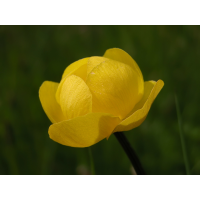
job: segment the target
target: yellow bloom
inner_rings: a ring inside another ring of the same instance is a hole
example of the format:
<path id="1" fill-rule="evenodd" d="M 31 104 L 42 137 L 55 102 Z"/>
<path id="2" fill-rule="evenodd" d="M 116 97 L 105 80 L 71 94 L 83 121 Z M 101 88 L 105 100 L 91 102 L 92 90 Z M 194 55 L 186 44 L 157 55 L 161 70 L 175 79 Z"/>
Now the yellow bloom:
<path id="1" fill-rule="evenodd" d="M 108 138 L 112 133 L 122 131 L 128 131 L 140 125 L 145 119 L 154 100 L 162 88 L 164 84 L 162 80 L 154 81 L 148 81 L 144 82 L 142 74 L 137 64 L 128 53 L 118 48 L 113 48 L 106 51 L 103 57 L 96 56 L 82 59 L 73 63 L 66 68 L 59 83 L 49 81 L 45 81 L 41 86 L 39 90 L 39 97 L 43 108 L 48 117 L 53 124 L 49 128 L 49 134 L 51 139 L 63 145 L 75 147 L 87 147 L 96 143 L 105 138 Z"/>

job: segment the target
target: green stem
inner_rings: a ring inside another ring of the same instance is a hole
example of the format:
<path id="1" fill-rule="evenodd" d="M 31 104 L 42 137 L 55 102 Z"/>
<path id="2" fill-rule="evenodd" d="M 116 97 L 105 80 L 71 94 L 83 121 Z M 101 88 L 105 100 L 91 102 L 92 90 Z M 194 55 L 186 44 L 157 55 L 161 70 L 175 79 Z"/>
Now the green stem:
<path id="1" fill-rule="evenodd" d="M 176 95 L 175 93 L 175 100 L 177 113 L 179 128 L 180 137 L 182 149 L 184 160 L 186 170 L 186 174 L 189 175 L 190 175 L 190 169 L 189 164 L 188 157 L 186 149 L 185 141 L 183 133 L 182 123 L 180 111 L 178 100 L 177 96 Z"/>
<path id="2" fill-rule="evenodd" d="M 95 171 L 93 158 L 92 153 L 91 147 L 88 147 L 88 150 L 90 162 L 90 166 L 91 174 L 94 175 L 95 175 Z"/>
<path id="3" fill-rule="evenodd" d="M 131 146 L 127 139 L 123 133 L 124 132 L 118 132 L 114 133 L 114 134 L 124 150 L 125 151 L 133 166 L 133 168 L 134 168 L 137 175 L 144 175 L 145 173 L 145 172 L 135 152 Z"/>

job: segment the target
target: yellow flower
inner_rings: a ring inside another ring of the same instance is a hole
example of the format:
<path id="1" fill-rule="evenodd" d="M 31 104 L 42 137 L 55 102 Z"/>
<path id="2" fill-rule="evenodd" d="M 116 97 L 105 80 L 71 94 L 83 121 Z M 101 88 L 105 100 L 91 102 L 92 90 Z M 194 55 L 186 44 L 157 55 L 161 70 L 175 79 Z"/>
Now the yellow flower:
<path id="1" fill-rule="evenodd" d="M 162 80 L 154 81 L 148 81 L 144 82 L 142 74 L 137 64 L 128 53 L 118 48 L 113 48 L 106 51 L 103 57 L 99 57 L 95 56 L 82 59 L 73 63 L 66 68 L 59 83 L 49 81 L 45 81 L 41 86 L 39 90 L 39 97 L 43 108 L 48 117 L 53 124 L 49 128 L 48 132 L 51 139 L 63 145 L 75 147 L 87 147 L 96 143 L 105 138 L 108 138 L 112 133 L 122 131 L 127 131 L 139 126 L 145 119 L 154 100 L 162 88 L 164 84 Z"/>

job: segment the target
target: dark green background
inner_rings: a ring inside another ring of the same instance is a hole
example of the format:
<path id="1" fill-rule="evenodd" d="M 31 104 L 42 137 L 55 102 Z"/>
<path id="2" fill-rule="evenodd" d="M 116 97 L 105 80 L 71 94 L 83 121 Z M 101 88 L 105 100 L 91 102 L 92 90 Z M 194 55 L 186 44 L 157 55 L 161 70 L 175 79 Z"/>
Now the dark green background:
<path id="1" fill-rule="evenodd" d="M 165 85 L 153 104 L 146 120 L 140 127 L 125 133 L 128 139 L 136 151 L 147 174 L 186 174 L 180 140 L 174 97 L 174 91 L 178 95 L 187 150 L 192 174 L 200 174 L 200 128 L 199 124 L 200 116 L 200 83 L 199 79 L 200 73 L 200 26 L 194 26 L 0 26 L 0 155 L 0 174 L 82 174 L 90 172 L 88 148 L 74 148 L 63 146 L 49 139 L 48 128 L 51 124 L 43 110 L 38 97 L 38 90 L 43 81 L 48 80 L 59 82 L 64 69 L 71 63 L 81 58 L 92 56 L 101 56 L 109 48 L 118 47 L 129 53 L 136 61 L 140 67 L 145 80 L 155 80 L 162 79 Z M 106 139 L 96 144 L 91 147 L 93 155 L 96 174 L 131 174 L 131 164 L 113 134 L 108 141 Z"/>

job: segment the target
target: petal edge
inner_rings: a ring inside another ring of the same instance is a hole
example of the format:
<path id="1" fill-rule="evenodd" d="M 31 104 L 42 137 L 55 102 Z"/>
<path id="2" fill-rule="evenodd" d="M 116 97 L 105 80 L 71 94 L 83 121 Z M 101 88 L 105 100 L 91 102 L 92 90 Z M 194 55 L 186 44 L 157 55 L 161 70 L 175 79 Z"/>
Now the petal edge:
<path id="1" fill-rule="evenodd" d="M 150 93 L 146 101 L 142 107 L 134 112 L 133 113 L 133 114 L 128 117 L 121 122 L 115 129 L 114 132 L 127 131 L 137 127 L 144 121 L 147 116 L 148 113 L 153 102 L 160 91 L 164 85 L 164 83 L 162 80 L 158 80 L 155 84 Z"/>

